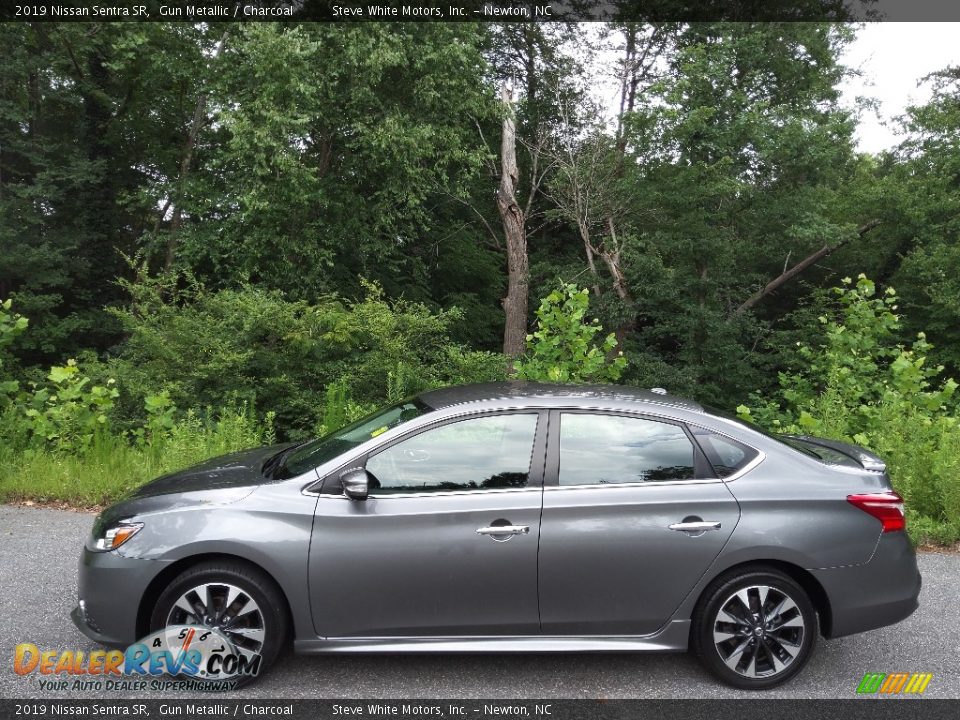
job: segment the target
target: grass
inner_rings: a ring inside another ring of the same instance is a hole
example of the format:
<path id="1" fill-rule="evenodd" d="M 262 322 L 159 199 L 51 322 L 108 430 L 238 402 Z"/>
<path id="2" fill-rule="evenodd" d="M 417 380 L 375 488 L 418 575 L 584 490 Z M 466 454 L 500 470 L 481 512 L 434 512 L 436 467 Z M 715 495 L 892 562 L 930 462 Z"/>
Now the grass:
<path id="1" fill-rule="evenodd" d="M 0 447 L 0 502 L 30 501 L 44 503 L 62 503 L 77 507 L 94 507 L 109 504 L 156 477 L 188 467 L 209 458 L 248 448 L 271 443 L 273 439 L 270 427 L 256 422 L 243 410 L 225 412 L 212 419 L 203 420 L 195 413 L 190 413 L 167 431 L 152 438 L 142 438 L 105 434 L 96 437 L 83 453 L 69 453 L 46 448 L 17 447 L 9 442 Z"/>
<path id="2" fill-rule="evenodd" d="M 895 488 L 905 498 L 908 515 L 908 529 L 915 542 L 922 544 L 949 545 L 960 542 L 960 429 L 954 420 L 944 418 L 927 425 L 890 422 L 890 431 L 879 435 L 876 441 L 878 453 L 887 460 L 890 474 Z"/>

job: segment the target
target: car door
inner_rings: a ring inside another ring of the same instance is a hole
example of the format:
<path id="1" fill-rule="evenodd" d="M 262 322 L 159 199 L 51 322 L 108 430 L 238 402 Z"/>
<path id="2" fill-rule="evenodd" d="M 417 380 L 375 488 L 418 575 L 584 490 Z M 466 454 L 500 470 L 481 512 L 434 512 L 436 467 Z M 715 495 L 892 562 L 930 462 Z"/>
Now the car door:
<path id="1" fill-rule="evenodd" d="M 544 634 L 639 635 L 652 633 L 664 624 L 719 553 L 739 520 L 739 506 L 723 481 L 711 477 L 713 471 L 683 424 L 659 418 L 595 412 L 555 411 L 551 415 L 539 561 L 541 627 Z"/>
<path id="2" fill-rule="evenodd" d="M 525 635 L 539 632 L 536 573 L 545 450 L 546 415 L 534 410 L 460 417 L 429 426 L 373 451 L 361 461 L 371 477 L 368 500 L 353 501 L 340 494 L 338 477 L 326 478 L 315 515 L 309 562 L 311 608 L 320 637 L 448 637 L 470 635 Z"/>

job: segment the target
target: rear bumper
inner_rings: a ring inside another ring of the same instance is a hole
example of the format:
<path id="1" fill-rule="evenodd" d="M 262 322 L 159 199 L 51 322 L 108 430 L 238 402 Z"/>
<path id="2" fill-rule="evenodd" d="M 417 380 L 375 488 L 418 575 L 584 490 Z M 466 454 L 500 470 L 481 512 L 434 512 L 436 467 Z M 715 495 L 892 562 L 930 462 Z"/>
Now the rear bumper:
<path id="1" fill-rule="evenodd" d="M 149 584 L 164 566 L 163 562 L 122 557 L 115 552 L 92 552 L 84 547 L 81 555 L 78 570 L 78 605 L 71 613 L 71 618 L 79 630 L 94 641 L 107 645 L 128 646 L 137 640 L 137 621 L 140 603 Z"/>
<path id="2" fill-rule="evenodd" d="M 922 580 L 917 566 L 915 553 L 905 532 L 883 533 L 870 561 L 862 565 L 810 571 L 825 590 L 830 606 L 830 618 L 824 630 L 825 637 L 834 638 L 891 625 L 906 619 L 917 609 Z"/>

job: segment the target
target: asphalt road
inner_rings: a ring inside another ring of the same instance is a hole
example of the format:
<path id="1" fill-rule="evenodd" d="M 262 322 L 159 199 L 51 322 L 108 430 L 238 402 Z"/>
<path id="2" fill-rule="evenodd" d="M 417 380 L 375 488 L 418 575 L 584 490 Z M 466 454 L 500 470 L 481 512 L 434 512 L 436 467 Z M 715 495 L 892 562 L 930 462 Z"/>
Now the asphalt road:
<path id="1" fill-rule="evenodd" d="M 924 580 L 920 608 L 911 618 L 893 627 L 832 641 L 821 641 L 806 671 L 785 686 L 762 694 L 740 692 L 715 683 L 689 655 L 589 654 L 556 655 L 284 656 L 268 675 L 249 688 L 224 694 L 223 699 L 325 698 L 505 698 L 735 698 L 750 697 L 849 698 L 865 672 L 931 672 L 935 674 L 923 697 L 960 698 L 960 599 L 957 589 L 960 578 L 960 555 L 927 553 L 919 557 Z M 20 677 L 13 672 L 14 645 L 28 641 L 43 649 L 91 651 L 97 647 L 76 630 L 67 615 L 75 604 L 76 564 L 79 550 L 94 518 L 90 514 L 0 505 L 0 698 L 74 697 L 79 698 L 133 698 L 132 694 L 82 691 L 61 694 L 40 690 L 35 675 Z M 176 693 L 136 693 L 136 699 L 177 697 Z"/>

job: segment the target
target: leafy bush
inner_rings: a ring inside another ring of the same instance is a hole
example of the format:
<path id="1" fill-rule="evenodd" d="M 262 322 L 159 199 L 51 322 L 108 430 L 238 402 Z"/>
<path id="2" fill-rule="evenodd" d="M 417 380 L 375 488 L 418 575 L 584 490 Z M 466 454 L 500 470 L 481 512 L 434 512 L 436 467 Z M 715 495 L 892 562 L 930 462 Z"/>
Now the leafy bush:
<path id="1" fill-rule="evenodd" d="M 598 345 L 595 336 L 602 331 L 597 319 L 587 321 L 586 316 L 589 309 L 589 291 L 568 283 L 562 285 L 544 298 L 536 312 L 538 328 L 527 337 L 527 353 L 514 364 L 518 378 L 550 382 L 610 382 L 618 379 L 627 363 L 621 351 L 612 360 L 608 359 L 617 346 L 615 334 L 608 334 Z"/>
<path id="2" fill-rule="evenodd" d="M 12 401 L 0 408 L 0 500 L 29 499 L 104 504 L 153 477 L 223 453 L 276 442 L 280 417 L 288 437 L 331 430 L 372 411 L 376 406 L 443 384 L 488 380 L 505 376 L 505 360 L 500 354 L 469 351 L 450 341 L 448 331 L 461 317 L 457 310 L 433 312 L 422 304 L 386 300 L 378 286 L 368 285 L 365 299 L 351 303 L 330 297 L 315 305 L 287 301 L 279 294 L 248 289 L 210 293 L 188 280 L 179 292 L 171 278 L 144 278 L 130 287 L 135 303 L 117 313 L 131 334 L 120 355 L 103 362 L 86 356 L 82 365 L 73 359 L 50 370 L 44 381 L 31 383 L 32 391 L 11 394 Z M 1 319 L 8 338 L 25 327 L 25 322 L 5 312 Z"/>
<path id="3" fill-rule="evenodd" d="M 126 396 L 122 413 L 127 421 L 139 426 L 145 419 L 139 398 L 163 392 L 178 407 L 214 406 L 246 402 L 258 415 L 276 411 L 278 433 L 295 439 L 309 433 L 317 422 L 323 423 L 329 385 L 342 382 L 346 396 L 363 405 L 381 404 L 434 386 L 503 377 L 506 362 L 499 354 L 469 351 L 449 340 L 449 329 L 463 317 L 456 309 L 434 312 L 422 304 L 386 299 L 378 285 L 367 284 L 365 298 L 352 302 L 329 296 L 314 304 L 286 300 L 280 293 L 248 288 L 210 292 L 193 283 L 176 293 L 156 279 L 143 278 L 129 286 L 135 300 L 129 308 L 115 311 L 130 336 L 117 357 L 108 362 L 107 371 L 117 379 Z"/>
<path id="4" fill-rule="evenodd" d="M 75 360 L 69 359 L 66 365 L 52 367 L 47 377 L 48 385 L 42 386 L 34 385 L 32 394 L 25 398 L 25 413 L 30 431 L 37 442 L 48 443 L 56 449 L 75 452 L 87 449 L 97 434 L 109 433 L 109 413 L 119 392 L 113 386 L 114 380 L 108 380 L 106 386 L 90 385 L 90 378 L 81 374 Z"/>
<path id="5" fill-rule="evenodd" d="M 8 299 L 0 303 L 0 399 L 17 391 L 20 383 L 4 376 L 4 359 L 3 355 L 4 349 L 12 343 L 16 337 L 24 332 L 28 325 L 28 319 L 12 311 L 12 301 Z"/>
<path id="6" fill-rule="evenodd" d="M 834 291 L 838 301 L 835 316 L 820 316 L 824 340 L 819 346 L 799 346 L 799 356 L 804 362 L 803 370 L 779 373 L 779 393 L 772 399 L 753 394 L 750 407 L 742 405 L 737 409 L 740 416 L 777 432 L 810 434 L 853 442 L 873 450 L 886 460 L 895 486 L 907 501 L 912 536 L 920 541 L 948 542 L 960 539 L 960 427 L 952 400 L 958 384 L 951 378 L 941 379 L 943 366 L 928 367 L 926 358 L 931 346 L 922 332 L 908 346 L 900 341 L 901 317 L 897 315 L 897 294 L 891 287 L 878 296 L 874 283 L 861 274 L 855 284 L 848 278 Z"/>
<path id="7" fill-rule="evenodd" d="M 5 380 L 3 388 L 8 401 L 0 407 L 0 501 L 25 499 L 95 506 L 112 500 L 156 476 L 197 463 L 203 459 L 257 445 L 274 444 L 273 413 L 268 412 L 260 423 L 245 404 L 200 412 L 192 410 L 180 414 L 166 390 L 142 398 L 146 421 L 130 432 L 120 432 L 110 424 L 119 393 L 113 378 L 95 384 L 73 358 L 64 365 L 52 367 L 43 382 L 32 382 L 30 392 L 15 392 L 19 383 Z M 10 313 L 10 302 L 0 304 L 0 342 L 7 344 L 27 327 L 26 319 Z"/>

